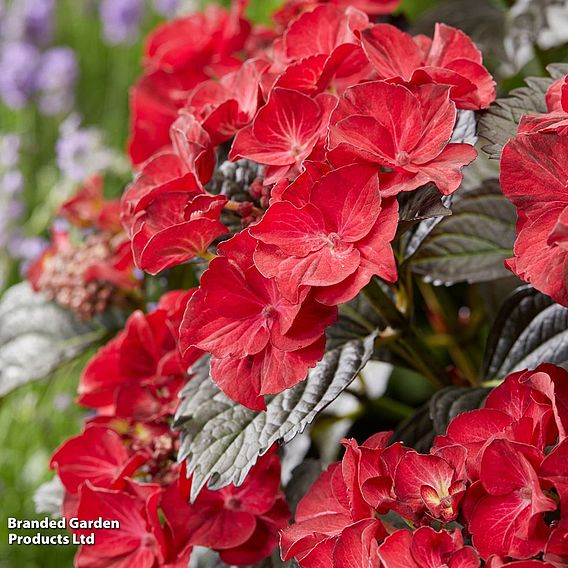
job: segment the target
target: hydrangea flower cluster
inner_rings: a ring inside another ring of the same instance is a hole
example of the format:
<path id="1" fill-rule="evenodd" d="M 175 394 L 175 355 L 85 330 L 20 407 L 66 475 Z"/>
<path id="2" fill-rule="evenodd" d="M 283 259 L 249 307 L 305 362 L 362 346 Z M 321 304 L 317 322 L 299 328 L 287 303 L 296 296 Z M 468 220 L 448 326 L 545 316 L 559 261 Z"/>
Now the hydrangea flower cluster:
<path id="1" fill-rule="evenodd" d="M 83 520 L 93 520 L 99 517 L 119 520 L 120 530 L 96 529 L 95 545 L 83 545 L 78 552 L 74 564 L 81 568 L 102 568 L 113 564 L 140 568 L 186 566 L 193 546 L 206 546 L 218 551 L 222 559 L 230 564 L 249 565 L 270 554 L 278 543 L 278 530 L 288 524 L 289 512 L 280 490 L 280 461 L 275 449 L 261 458 L 243 485 L 227 487 L 216 492 L 203 488 L 194 504 L 188 504 L 187 497 L 191 485 L 175 458 L 179 442 L 170 425 L 177 402 L 177 394 L 188 378 L 177 347 L 179 323 L 194 290 L 170 292 L 163 296 L 155 310 L 147 314 L 136 310 L 129 318 L 124 329 L 91 360 L 83 372 L 79 387 L 79 402 L 97 413 L 86 422 L 82 433 L 67 440 L 53 454 L 51 463 L 65 489 L 62 511 L 67 518 L 77 517 Z M 201 354 L 195 349 L 190 359 L 196 360 Z"/>
<path id="2" fill-rule="evenodd" d="M 517 234 L 514 250 L 514 257 L 508 261 L 508 267 L 520 277 L 564 306 L 568 306 L 568 282 L 566 278 L 568 222 L 568 168 L 566 160 L 568 153 L 568 76 L 554 82 L 546 94 L 547 114 L 522 116 L 516 136 L 508 142 L 503 151 L 501 162 L 501 185 L 503 193 L 514 203 L 518 211 Z"/>
<path id="3" fill-rule="evenodd" d="M 490 393 L 483 408 L 458 415 L 450 424 L 445 435 L 437 437 L 429 454 L 421 454 L 399 443 L 389 444 L 391 432 L 376 434 L 359 446 L 354 440 L 344 440 L 345 454 L 341 462 L 332 464 L 314 484 L 298 505 L 294 524 L 283 531 L 281 543 L 283 559 L 296 558 L 302 568 L 328 567 L 435 568 L 442 566 L 468 568 L 514 566 L 518 568 L 538 567 L 561 568 L 568 558 L 568 483 L 566 427 L 568 423 L 568 373 L 559 367 L 545 364 L 534 370 L 514 373 Z"/>
<path id="4" fill-rule="evenodd" d="M 197 257 L 213 258 L 197 292 L 189 302 L 180 337 L 182 353 L 198 347 L 212 354 L 212 377 L 228 396 L 254 410 L 265 409 L 264 397 L 297 384 L 322 357 L 325 345 L 324 330 L 337 318 L 337 306 L 354 298 L 375 275 L 391 283 L 398 278 L 391 243 L 398 227 L 398 195 L 434 183 L 444 196 L 452 193 L 461 185 L 461 169 L 475 159 L 477 152 L 471 145 L 451 140 L 459 111 L 485 109 L 495 98 L 495 83 L 482 64 L 480 52 L 462 31 L 438 24 L 433 38 L 409 35 L 387 24 L 372 24 L 368 14 L 389 12 L 394 3 L 293 2 L 283 10 L 298 10 L 299 15 L 276 33 L 253 27 L 242 17 L 243 3 L 235 2 L 230 12 L 215 8 L 161 25 L 148 39 L 144 60 L 146 71 L 132 92 L 131 160 L 141 170 L 122 198 L 122 219 L 130 237 L 137 266 L 153 275 Z M 209 190 L 216 159 L 228 151 L 228 160 L 254 162 L 260 172 L 249 188 L 250 200 L 237 202 Z M 226 223 L 226 213 L 240 214 L 244 228 L 240 232 Z M 235 235 L 218 247 L 216 256 L 210 247 L 231 234 Z M 186 42 L 190 35 L 200 41 Z"/>
<path id="5" fill-rule="evenodd" d="M 74 87 L 78 71 L 75 54 L 71 48 L 61 46 L 49 47 L 53 40 L 55 0 L 19 0 L 11 2 L 0 15 L 0 97 L 7 106 L 14 109 L 20 109 L 33 99 L 37 101 L 40 112 L 47 115 L 52 115 L 68 112 L 74 103 Z"/>

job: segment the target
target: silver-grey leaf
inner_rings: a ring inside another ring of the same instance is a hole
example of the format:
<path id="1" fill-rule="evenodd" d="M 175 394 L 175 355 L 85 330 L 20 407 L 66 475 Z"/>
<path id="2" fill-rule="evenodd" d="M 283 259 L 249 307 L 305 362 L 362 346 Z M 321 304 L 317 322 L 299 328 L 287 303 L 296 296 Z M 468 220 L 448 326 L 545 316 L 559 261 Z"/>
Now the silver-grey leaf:
<path id="1" fill-rule="evenodd" d="M 452 143 L 466 143 L 471 145 L 475 145 L 477 141 L 477 123 L 476 112 L 469 110 L 459 110 L 455 126 L 450 141 Z"/>
<path id="2" fill-rule="evenodd" d="M 182 400 L 176 414 L 174 428 L 181 432 L 181 444 L 178 456 L 179 462 L 186 460 L 188 476 L 193 474 L 191 500 L 195 499 L 200 490 L 207 484 L 210 489 L 219 489 L 233 483 L 240 486 L 256 462 L 275 442 L 287 442 L 303 431 L 309 423 L 349 385 L 371 357 L 376 333 L 372 333 L 363 339 L 350 341 L 341 347 L 328 351 L 315 368 L 310 370 L 305 381 L 273 397 L 267 404 L 267 411 L 255 412 L 227 398 L 212 381 L 209 375 L 209 360 L 203 357 L 191 371 L 195 373 L 181 393 Z"/>
<path id="3" fill-rule="evenodd" d="M 42 484 L 34 493 L 33 498 L 36 513 L 41 514 L 47 514 L 55 518 L 61 517 L 63 501 L 64 499 L 65 489 L 58 476 L 56 474 L 52 479 Z"/>
<path id="4" fill-rule="evenodd" d="M 79 322 L 71 312 L 47 300 L 44 296 L 33 291 L 30 285 L 25 282 L 16 285 L 6 291 L 0 301 L 0 397 L 5 395 L 17 387 L 33 380 L 47 376 L 60 364 L 75 357 L 104 334 L 104 329 L 96 322 Z"/>

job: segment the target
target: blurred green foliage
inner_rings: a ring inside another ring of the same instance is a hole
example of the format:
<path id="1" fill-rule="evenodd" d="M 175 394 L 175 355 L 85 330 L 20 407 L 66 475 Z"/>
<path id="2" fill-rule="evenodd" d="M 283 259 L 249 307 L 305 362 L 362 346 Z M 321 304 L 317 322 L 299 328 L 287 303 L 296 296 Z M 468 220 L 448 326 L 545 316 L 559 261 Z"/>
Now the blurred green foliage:
<path id="1" fill-rule="evenodd" d="M 86 412 L 73 403 L 79 372 L 93 351 L 62 368 L 47 381 L 32 384 L 11 393 L 0 401 L 0 568 L 60 568 L 71 566 L 75 551 L 73 546 L 7 546 L 7 517 L 15 517 L 20 519 L 41 518 L 45 515 L 35 515 L 33 494 L 42 483 L 51 479 L 53 475 L 48 466 L 51 453 L 67 437 L 79 432 Z M 35 534 L 35 532 L 16 532 L 20 534 Z"/>

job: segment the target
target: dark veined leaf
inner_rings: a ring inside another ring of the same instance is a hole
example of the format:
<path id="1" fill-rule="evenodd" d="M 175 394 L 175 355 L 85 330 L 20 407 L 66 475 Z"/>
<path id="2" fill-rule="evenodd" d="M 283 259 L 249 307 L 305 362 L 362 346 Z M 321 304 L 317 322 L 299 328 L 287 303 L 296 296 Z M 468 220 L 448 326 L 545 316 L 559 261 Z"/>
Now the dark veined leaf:
<path id="1" fill-rule="evenodd" d="M 299 501 L 300 501 L 318 478 L 322 471 L 322 465 L 320 461 L 312 458 L 305 460 L 292 471 L 292 476 L 285 489 L 286 500 L 291 512 L 293 518 Z"/>
<path id="2" fill-rule="evenodd" d="M 372 355 L 376 333 L 372 333 L 362 340 L 353 340 L 340 347 L 327 352 L 315 368 L 310 370 L 305 381 L 273 397 L 267 404 L 267 411 L 257 412 L 246 408 L 226 397 L 212 381 L 209 375 L 209 363 L 207 358 L 202 358 L 193 370 L 195 374 L 181 393 L 182 400 L 176 414 L 174 428 L 181 432 L 181 444 L 178 456 L 179 462 L 186 460 L 188 475 L 193 475 L 191 497 L 192 501 L 206 484 L 212 489 L 219 489 L 232 483 L 240 485 L 258 459 L 276 442 L 287 442 L 303 431 L 309 423 L 350 384 Z"/>
<path id="3" fill-rule="evenodd" d="M 49 301 L 42 295 L 34 292 L 28 283 L 20 283 L 7 290 L 0 301 L 0 396 L 4 396 L 17 387 L 33 380 L 45 377 L 61 364 L 75 357 L 104 335 L 105 329 L 96 322 L 82 322 L 77 320 L 73 313 Z"/>
<path id="4" fill-rule="evenodd" d="M 444 216 L 451 215 L 451 211 L 447 206 L 447 199 L 442 196 L 437 188 L 434 184 L 429 184 L 414 192 L 403 192 L 398 196 L 399 208 L 399 218 L 404 230 L 408 229 L 417 222 L 426 219 Z"/>
<path id="5" fill-rule="evenodd" d="M 568 361 L 568 309 L 555 303 L 551 298 L 538 292 L 529 286 L 522 286 L 510 295 L 502 306 L 491 328 L 487 343 L 483 375 L 485 379 L 501 378 L 514 371 L 533 368 L 544 362 L 560 364 Z"/>
<path id="6" fill-rule="evenodd" d="M 364 338 L 378 328 L 382 329 L 386 326 L 368 300 L 363 294 L 359 294 L 354 299 L 339 307 L 338 321 L 326 329 L 327 349 L 331 349 L 342 346 L 347 341 Z"/>
<path id="7" fill-rule="evenodd" d="M 445 433 L 450 422 L 459 414 L 481 407 L 491 389 L 480 387 L 461 387 L 449 386 L 435 393 L 430 400 L 412 416 L 400 424 L 393 436 L 392 441 L 402 441 L 407 445 L 421 452 L 428 452 L 435 437 Z"/>
<path id="8" fill-rule="evenodd" d="M 421 408 L 412 416 L 401 422 L 395 431 L 391 439 L 392 442 L 401 441 L 406 445 L 413 448 L 417 451 L 427 453 L 431 446 L 435 436 L 431 419 L 429 413 L 429 408 L 427 404 Z"/>
<path id="9" fill-rule="evenodd" d="M 406 249 L 406 257 L 413 272 L 423 275 L 428 280 L 437 283 L 449 284 L 465 281 L 471 283 L 487 281 L 507 276 L 509 272 L 504 268 L 503 261 L 512 254 L 512 246 L 516 237 L 515 228 L 516 215 L 514 206 L 504 197 L 500 191 L 498 180 L 489 178 L 474 189 L 468 190 L 462 187 L 454 196 L 451 203 L 452 215 L 441 219 L 426 220 L 418 226 L 407 242 Z"/>
<path id="10" fill-rule="evenodd" d="M 568 73 L 568 64 L 554 64 L 547 67 L 551 78 L 533 77 L 525 78 L 526 86 L 512 90 L 508 97 L 497 99 L 489 109 L 480 113 L 478 125 L 478 135 L 488 143 L 481 147 L 491 159 L 499 160 L 504 146 L 511 137 L 515 136 L 520 119 L 523 114 L 538 114 L 548 112 L 545 97 L 546 92 L 555 79 L 562 77 Z"/>

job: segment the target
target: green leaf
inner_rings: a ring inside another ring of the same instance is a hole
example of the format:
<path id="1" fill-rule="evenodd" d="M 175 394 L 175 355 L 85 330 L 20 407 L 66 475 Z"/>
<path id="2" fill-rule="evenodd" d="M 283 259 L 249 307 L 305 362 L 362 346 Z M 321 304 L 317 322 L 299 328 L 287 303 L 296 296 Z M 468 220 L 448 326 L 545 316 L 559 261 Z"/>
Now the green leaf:
<path id="1" fill-rule="evenodd" d="M 501 378 L 514 371 L 533 368 L 544 362 L 559 364 L 568 362 L 568 309 L 555 303 L 551 298 L 538 292 L 529 286 L 523 286 L 515 290 L 504 303 L 496 318 L 490 331 L 487 343 L 483 375 L 486 379 Z"/>
<path id="2" fill-rule="evenodd" d="M 193 474 L 191 496 L 192 501 L 207 483 L 210 489 L 219 489 L 233 483 L 240 486 L 256 462 L 275 442 L 287 442 L 303 431 L 309 423 L 350 384 L 371 356 L 376 333 L 372 333 L 363 340 L 353 340 L 340 347 L 327 352 L 315 368 L 310 370 L 305 381 L 273 397 L 267 404 L 267 411 L 259 412 L 248 409 L 226 397 L 212 381 L 209 375 L 209 363 L 207 358 L 202 358 L 192 370 L 195 374 L 182 392 L 182 400 L 176 414 L 174 428 L 181 432 L 181 444 L 178 456 L 179 462 L 186 460 L 188 476 Z"/>
<path id="3" fill-rule="evenodd" d="M 470 283 L 481 282 L 504 277 L 509 274 L 503 265 L 503 261 L 510 256 L 515 237 L 515 207 L 501 194 L 497 179 L 489 179 L 474 189 L 468 191 L 464 186 L 454 196 L 451 203 L 452 215 L 439 219 L 429 219 L 420 223 L 407 242 L 405 256 L 413 272 L 423 275 L 427 280 L 449 285 L 453 283 L 466 281 Z"/>
<path id="4" fill-rule="evenodd" d="M 248 3 L 248 7 L 246 13 L 247 15 L 253 22 L 268 25 L 270 25 L 272 21 L 272 14 L 284 4 L 284 0 L 253 0 Z"/>
<path id="5" fill-rule="evenodd" d="M 98 323 L 78 321 L 73 313 L 49 301 L 42 295 L 34 292 L 28 283 L 20 283 L 7 290 L 0 301 L 0 398 L 14 389 L 33 380 L 46 377 L 61 364 L 75 357 L 104 335 L 105 329 Z"/>
<path id="6" fill-rule="evenodd" d="M 411 417 L 400 424 L 393 436 L 392 441 L 402 441 L 407 445 L 421 452 L 428 452 L 435 437 L 445 433 L 450 422 L 459 414 L 481 407 L 491 389 L 480 387 L 463 387 L 449 386 L 435 393 L 430 400 Z"/>

